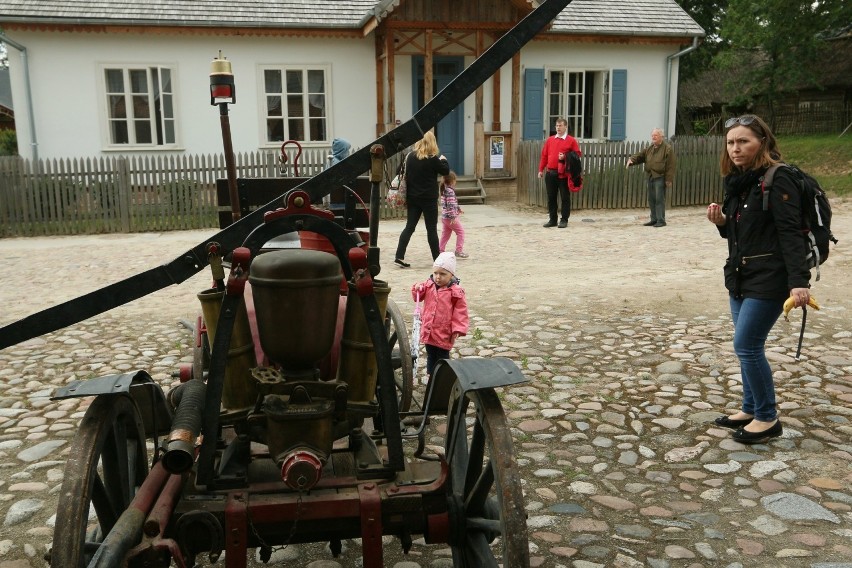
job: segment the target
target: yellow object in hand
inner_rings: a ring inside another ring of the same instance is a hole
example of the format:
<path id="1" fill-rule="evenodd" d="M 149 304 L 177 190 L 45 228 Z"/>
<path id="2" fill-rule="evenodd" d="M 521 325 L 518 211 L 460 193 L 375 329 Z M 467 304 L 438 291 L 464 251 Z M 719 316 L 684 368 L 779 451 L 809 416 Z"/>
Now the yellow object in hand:
<path id="1" fill-rule="evenodd" d="M 791 295 L 784 303 L 783 308 L 783 312 L 785 320 L 789 321 L 788 316 L 789 312 L 795 307 L 795 300 Z M 810 296 L 808 303 L 808 305 L 816 310 L 821 309 L 814 297 Z"/>

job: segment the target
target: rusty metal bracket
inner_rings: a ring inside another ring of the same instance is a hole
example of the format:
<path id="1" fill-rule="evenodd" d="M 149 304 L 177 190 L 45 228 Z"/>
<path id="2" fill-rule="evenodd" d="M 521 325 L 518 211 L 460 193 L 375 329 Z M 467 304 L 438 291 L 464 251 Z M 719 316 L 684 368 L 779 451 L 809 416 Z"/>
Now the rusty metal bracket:
<path id="1" fill-rule="evenodd" d="M 382 535 L 383 531 L 381 509 L 381 495 L 378 486 L 374 483 L 358 484 L 358 490 L 360 501 L 361 531 L 363 562 L 364 568 L 383 568 L 383 556 Z"/>

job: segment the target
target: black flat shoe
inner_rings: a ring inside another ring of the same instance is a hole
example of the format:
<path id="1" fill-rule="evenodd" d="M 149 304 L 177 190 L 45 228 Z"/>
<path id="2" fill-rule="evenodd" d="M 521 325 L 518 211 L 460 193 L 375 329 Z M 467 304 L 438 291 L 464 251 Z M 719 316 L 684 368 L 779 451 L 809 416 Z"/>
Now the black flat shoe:
<path id="1" fill-rule="evenodd" d="M 714 420 L 714 423 L 719 426 L 726 428 L 730 428 L 735 430 L 740 428 L 752 422 L 754 418 L 740 419 L 732 419 L 727 416 L 720 416 Z"/>
<path id="2" fill-rule="evenodd" d="M 409 268 L 410 264 L 400 259 L 395 259 L 394 263 L 403 268 Z"/>
<path id="3" fill-rule="evenodd" d="M 775 424 L 768 429 L 761 432 L 750 432 L 743 429 L 742 428 L 735 431 L 732 436 L 735 441 L 745 444 L 756 444 L 765 442 L 772 438 L 779 437 L 783 434 L 783 428 L 780 420 L 777 420 Z"/>

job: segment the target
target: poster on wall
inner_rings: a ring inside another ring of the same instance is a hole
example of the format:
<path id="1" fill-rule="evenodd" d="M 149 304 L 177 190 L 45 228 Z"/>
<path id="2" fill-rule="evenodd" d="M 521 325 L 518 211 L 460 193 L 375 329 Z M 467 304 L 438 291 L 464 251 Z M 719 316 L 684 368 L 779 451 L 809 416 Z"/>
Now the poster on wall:
<path id="1" fill-rule="evenodd" d="M 504 166 L 504 136 L 490 136 L 490 169 L 502 169 Z"/>

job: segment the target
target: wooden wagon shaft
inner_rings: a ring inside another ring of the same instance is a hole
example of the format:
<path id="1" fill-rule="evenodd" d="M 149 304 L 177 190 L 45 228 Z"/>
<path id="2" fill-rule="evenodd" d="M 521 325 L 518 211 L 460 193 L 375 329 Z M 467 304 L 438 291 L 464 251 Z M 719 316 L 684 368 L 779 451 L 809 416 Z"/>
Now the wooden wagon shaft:
<path id="1" fill-rule="evenodd" d="M 384 147 L 386 156 L 390 157 L 418 140 L 471 94 L 560 13 L 572 0 L 546 0 L 498 40 L 432 99 L 403 124 L 326 170 L 300 184 L 297 188 L 307 192 L 313 203 L 319 202 L 331 188 L 338 187 L 370 169 L 370 148 L 377 144 Z M 0 328 L 0 349 L 74 324 L 174 284 L 179 284 L 202 270 L 207 264 L 207 244 L 212 241 L 218 242 L 226 253 L 239 246 L 252 229 L 262 223 L 264 213 L 278 208 L 280 200 L 276 199 L 205 240 L 168 263 L 31 315 Z"/>

